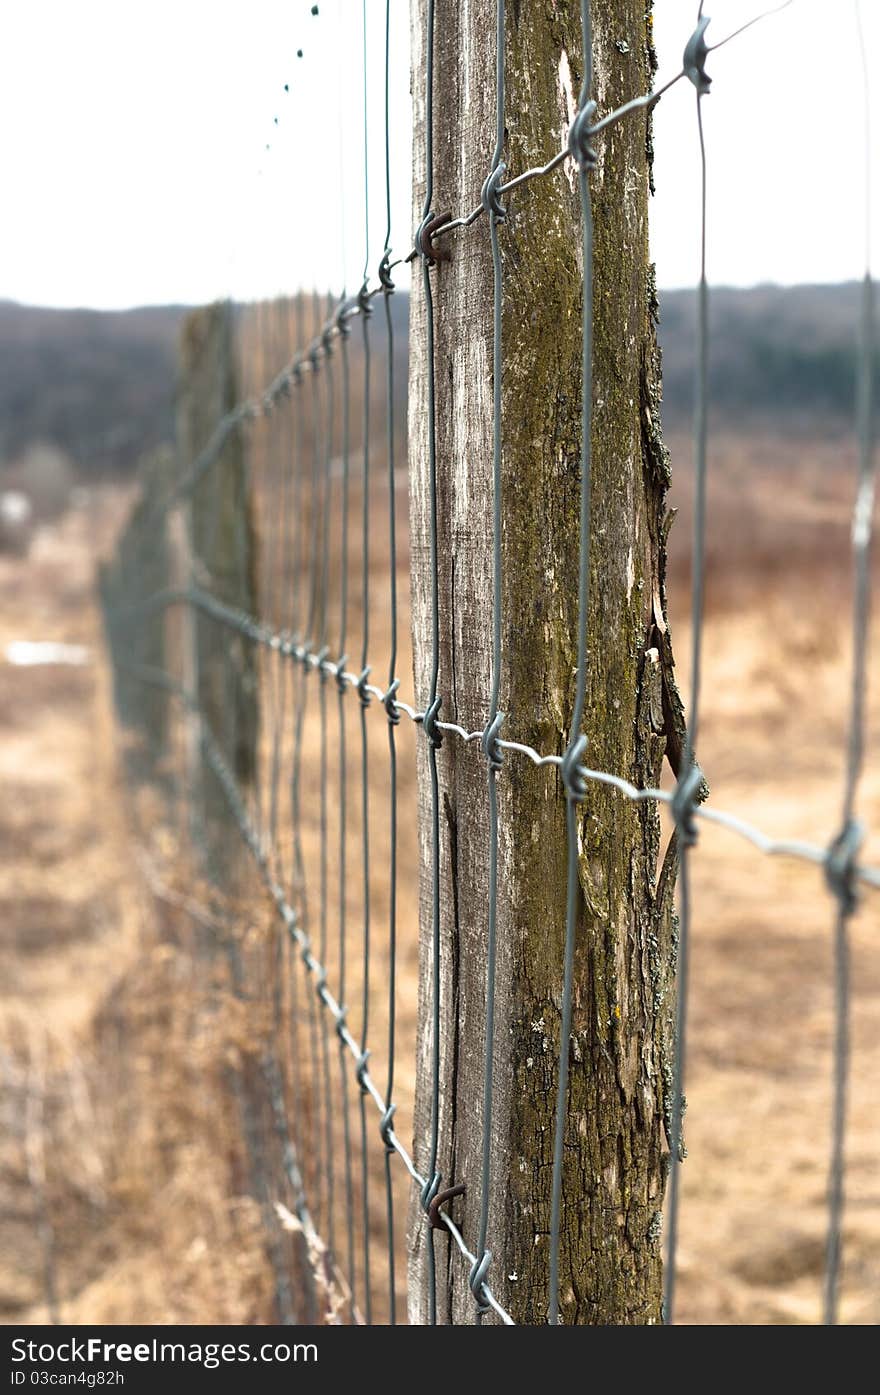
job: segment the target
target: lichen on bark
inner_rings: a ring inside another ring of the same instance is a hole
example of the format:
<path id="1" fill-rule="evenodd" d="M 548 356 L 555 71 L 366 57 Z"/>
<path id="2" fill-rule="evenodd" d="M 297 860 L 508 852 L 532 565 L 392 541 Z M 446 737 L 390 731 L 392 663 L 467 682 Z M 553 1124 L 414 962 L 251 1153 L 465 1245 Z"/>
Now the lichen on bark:
<path id="1" fill-rule="evenodd" d="M 661 870 L 657 811 L 594 783 L 579 813 L 579 910 L 563 1198 L 561 1314 L 564 1323 L 657 1322 L 660 1317 L 660 1225 L 665 1160 L 664 1097 L 672 1006 L 674 848 Z M 592 186 L 595 224 L 591 586 L 586 730 L 589 764 L 648 786 L 658 782 L 677 701 L 664 593 L 667 463 L 659 426 L 660 369 L 655 330 L 656 296 L 648 252 L 649 131 L 643 113 L 605 133 Z M 581 232 L 576 179 L 567 167 L 512 192 L 501 236 L 503 267 L 503 700 L 505 735 L 547 752 L 564 750 L 572 711 L 576 658 L 581 379 Z M 489 1203 L 492 1289 L 521 1323 L 546 1321 L 553 1130 L 565 925 L 565 803 L 556 773 L 509 755 L 499 778 L 501 833 L 492 1146 L 496 1164 Z M 491 264 L 486 227 L 480 222 L 454 242 L 452 261 L 435 269 L 438 483 L 440 507 L 441 686 L 445 715 L 474 729 L 485 721 L 489 681 L 491 569 Z M 442 1049 L 441 1167 L 447 1182 L 467 1180 L 468 1194 L 458 1216 L 469 1238 L 476 1232 L 483 1120 L 479 1109 L 485 996 L 486 772 L 478 752 L 449 740 L 439 762 L 447 831 L 442 859 L 441 987 Z M 559 0 L 538 6 L 507 5 L 505 160 L 512 175 L 549 158 L 564 140 L 581 82 L 580 4 Z M 495 89 L 483 76 L 494 42 L 494 5 L 481 0 L 468 6 L 437 4 L 435 163 L 436 208 L 471 208 L 491 155 Z M 647 89 L 655 66 L 644 0 L 593 0 L 595 93 L 602 112 Z M 428 613 L 424 307 L 416 287 L 412 307 L 411 446 L 415 676 L 418 699 L 426 693 Z M 469 1321 L 474 1313 L 465 1270 L 452 1254 L 441 1281 L 444 1320 Z M 413 1208 L 411 1316 L 424 1318 L 425 1230 Z M 430 900 L 423 882 L 421 1021 L 427 1023 L 430 994 Z M 421 1088 L 416 1113 L 417 1162 L 429 1115 L 429 1101 Z M 423 4 L 415 4 L 415 64 L 420 63 Z M 416 150 L 423 135 L 424 109 L 416 97 Z M 421 1034 L 420 1065 L 427 1062 L 427 1038 Z"/>

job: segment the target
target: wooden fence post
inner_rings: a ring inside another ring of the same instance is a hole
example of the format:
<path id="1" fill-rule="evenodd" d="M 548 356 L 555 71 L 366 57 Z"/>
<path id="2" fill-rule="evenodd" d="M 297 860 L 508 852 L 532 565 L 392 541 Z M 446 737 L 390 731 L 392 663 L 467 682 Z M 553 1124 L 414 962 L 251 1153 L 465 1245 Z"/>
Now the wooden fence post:
<path id="1" fill-rule="evenodd" d="M 560 1309 L 564 1323 L 652 1323 L 661 1319 L 661 1202 L 666 1164 L 664 1125 L 671 1068 L 674 849 L 661 870 L 657 811 L 593 783 L 579 811 L 581 907 L 578 926 L 562 1212 Z M 681 731 L 664 596 L 667 460 L 659 432 L 660 381 L 653 272 L 648 259 L 649 130 L 644 112 L 620 124 L 598 141 L 599 166 L 591 177 L 596 224 L 592 551 L 586 732 L 589 764 L 645 785 L 658 784 L 664 753 L 676 764 Z M 576 661 L 582 265 L 577 177 L 569 164 L 510 193 L 500 234 L 503 263 L 503 611 L 502 735 L 560 755 L 566 748 Z M 498 937 L 488 1281 L 518 1322 L 543 1322 L 547 1317 L 551 1175 L 564 942 L 566 870 L 565 804 L 557 773 L 508 752 L 498 779 L 500 822 Z M 484 727 L 489 703 L 492 576 L 492 266 L 486 218 L 446 238 L 452 257 L 433 268 L 440 586 L 440 716 L 472 730 Z M 445 1186 L 466 1182 L 468 1192 L 451 1210 L 473 1246 L 479 1223 L 488 864 L 486 761 L 478 746 L 446 737 L 439 755 L 441 831 L 441 1065 L 439 1166 Z M 494 133 L 495 0 L 437 0 L 434 47 L 434 211 L 473 209 L 491 162 Z M 564 144 L 581 82 L 580 5 L 574 0 L 548 5 L 507 5 L 505 161 L 512 176 L 551 157 Z M 425 706 L 431 663 L 426 315 L 419 276 L 415 277 L 411 311 L 410 432 L 413 628 L 416 701 Z M 648 89 L 655 61 L 644 0 L 593 0 L 595 91 L 601 113 Z M 431 1116 L 431 790 L 421 741 L 421 975 L 416 1163 L 426 1170 Z M 430 1232 L 417 1202 L 411 1230 L 411 1320 L 426 1321 L 426 1248 L 435 1238 L 440 1322 L 473 1320 L 467 1268 L 440 1231 Z M 414 227 L 425 196 L 425 0 L 413 0 Z"/>
<path id="2" fill-rule="evenodd" d="M 250 614 L 255 614 L 256 547 L 244 447 L 240 431 L 235 431 L 227 440 L 220 457 L 195 485 L 187 505 L 190 581 L 222 602 Z M 192 667 L 187 677 L 197 699 L 200 715 L 242 791 L 250 788 L 256 772 L 258 729 L 257 671 L 253 643 L 201 612 L 191 609 L 184 621 L 189 627 L 185 661 Z M 179 462 L 184 469 L 205 445 L 218 421 L 236 405 L 238 391 L 234 336 L 234 310 L 229 304 L 219 303 L 193 311 L 184 321 L 181 332 L 177 422 Z M 201 847 L 209 874 L 231 889 L 247 851 L 232 818 L 228 802 L 198 747 L 198 732 L 192 732 L 191 777 L 196 843 Z"/>
<path id="3" fill-rule="evenodd" d="M 128 666 L 133 665 L 161 671 L 167 668 L 166 615 L 162 609 L 139 614 L 136 609 L 145 598 L 168 586 L 171 572 L 166 520 L 157 527 L 154 508 L 174 479 L 174 453 L 168 447 L 158 449 L 141 459 L 138 469 L 139 495 L 111 560 L 101 566 L 98 579 L 108 640 L 114 660 L 113 671 L 114 700 L 118 719 L 129 735 L 122 754 L 135 780 L 146 779 L 168 786 L 169 694 L 160 687 L 144 683 Z"/>

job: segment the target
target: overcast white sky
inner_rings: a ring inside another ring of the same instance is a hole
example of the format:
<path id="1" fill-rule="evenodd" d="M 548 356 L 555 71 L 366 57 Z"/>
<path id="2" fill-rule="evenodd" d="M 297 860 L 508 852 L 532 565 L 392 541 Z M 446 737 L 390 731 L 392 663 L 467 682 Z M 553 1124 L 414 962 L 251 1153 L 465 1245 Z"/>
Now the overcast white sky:
<path id="1" fill-rule="evenodd" d="M 306 284 L 335 289 L 358 284 L 363 261 L 361 0 L 321 0 L 317 19 L 308 0 L 155 0 L 147 5 L 108 0 L 33 0 L 4 8 L 0 57 L 0 178 L 5 197 L 0 233 L 0 296 L 39 304 L 108 307 L 269 294 Z M 865 154 L 862 73 L 855 28 L 855 0 L 796 0 L 786 12 L 765 21 L 710 58 L 713 88 L 704 105 L 710 161 L 710 276 L 723 283 L 835 281 L 860 275 L 864 267 Z M 656 115 L 656 196 L 653 209 L 653 248 L 662 287 L 692 284 L 697 266 L 698 173 L 693 88 L 682 82 L 660 103 Z M 408 0 L 392 0 L 393 246 L 410 246 Z M 384 0 L 369 0 L 370 268 L 375 269 L 384 239 L 383 56 Z M 662 80 L 676 71 L 697 10 L 696 0 L 655 0 L 655 24 Z M 707 0 L 715 42 L 763 8 L 765 0 Z M 861 0 L 874 80 L 880 63 L 880 0 Z M 878 89 L 873 114 L 875 151 L 880 105 Z"/>

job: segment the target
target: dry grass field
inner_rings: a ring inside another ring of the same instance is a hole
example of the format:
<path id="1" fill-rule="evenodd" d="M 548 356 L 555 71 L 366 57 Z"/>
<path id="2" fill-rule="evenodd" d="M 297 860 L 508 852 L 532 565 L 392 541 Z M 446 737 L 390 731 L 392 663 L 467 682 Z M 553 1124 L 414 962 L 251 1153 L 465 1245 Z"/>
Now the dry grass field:
<path id="1" fill-rule="evenodd" d="M 0 559 L 0 758 L 5 796 L 0 812 L 0 1061 L 8 1120 L 0 1141 L 0 1321 L 44 1322 L 50 1303 L 66 1322 L 266 1322 L 272 1318 L 272 1282 L 258 1204 L 244 1195 L 238 1126 L 227 1088 L 259 1016 L 209 977 L 197 944 L 216 919 L 232 918 L 251 954 L 265 953 L 272 920 L 259 900 L 218 908 L 208 890 L 175 879 L 180 820 L 165 827 L 148 807 L 134 808 L 123 784 L 94 588 L 95 556 L 108 545 L 129 503 L 123 490 L 94 489 L 83 504 L 41 530 L 25 560 Z M 695 903 L 679 1319 L 696 1323 L 811 1323 L 819 1319 L 831 1063 L 831 906 L 818 869 L 764 857 L 730 833 L 704 826 L 694 863 Z M 842 775 L 849 654 L 848 510 L 854 461 L 851 443 L 722 436 L 713 445 L 709 592 L 701 759 L 716 807 L 735 812 L 769 833 L 824 842 L 836 831 Z M 880 1320 L 880 1139 L 875 1093 L 880 1063 L 880 899 L 867 894 L 854 927 L 853 1063 L 849 1139 L 843 1319 L 863 1323 Z M 414 837 L 405 820 L 400 873 L 400 974 L 399 1133 L 409 1143 L 416 990 Z M 383 1081 L 383 928 L 387 918 L 387 818 L 378 774 L 370 816 L 373 860 L 375 1072 Z M 861 812 L 874 833 L 866 855 L 880 862 L 880 667 L 873 657 L 868 770 Z M 21 668 L 2 661 L 7 643 L 20 639 L 69 641 L 89 646 L 91 660 L 83 667 Z M 687 494 L 673 534 L 672 607 L 681 677 L 687 681 Z M 401 808 L 413 806 L 414 732 L 400 727 Z M 306 791 L 313 796 L 319 714 L 313 698 L 306 727 Z M 370 718 L 370 758 L 379 773 L 388 746 L 385 724 Z M 381 1149 L 376 1145 L 371 1228 L 382 1235 Z M 327 1180 L 306 1169 L 306 1185 L 324 1206 Z M 688 442 L 672 439 L 674 467 L 686 474 Z M 376 549 L 374 583 L 387 582 L 387 559 Z M 359 752 L 356 708 L 347 733 L 350 754 Z M 327 950 L 332 975 L 339 970 L 334 930 Z M 314 821 L 307 828 L 307 857 L 317 849 Z M 304 1122 L 313 1123 L 319 1104 L 306 1101 Z M 301 1040 L 287 1037 L 288 1064 Z"/>

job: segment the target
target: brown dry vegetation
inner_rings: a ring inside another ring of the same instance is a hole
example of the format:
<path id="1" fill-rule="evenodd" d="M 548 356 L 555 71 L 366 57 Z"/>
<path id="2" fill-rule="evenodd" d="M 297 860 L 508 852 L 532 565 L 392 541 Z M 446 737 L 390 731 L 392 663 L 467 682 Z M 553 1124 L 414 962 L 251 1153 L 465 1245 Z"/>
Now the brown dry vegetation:
<path id="1" fill-rule="evenodd" d="M 29 559 L 0 562 L 6 604 L 0 639 L 53 638 L 87 643 L 94 655 L 87 669 L 20 669 L 0 664 L 3 777 L 0 1041 L 9 1124 L 0 1143 L 0 1314 L 6 1322 L 45 1320 L 48 1271 L 63 1320 L 270 1322 L 275 1292 L 260 1204 L 247 1195 L 247 1164 L 230 1084 L 268 1033 L 264 1006 L 236 1001 L 204 942 L 233 932 L 254 963 L 273 951 L 273 920 L 256 893 L 224 906 L 180 866 L 187 810 L 165 816 L 123 788 L 92 582 L 95 547 L 109 540 L 128 502 L 122 491 L 105 490 L 40 534 Z M 680 1320 L 695 1322 L 815 1322 L 819 1314 L 829 1103 L 831 1020 L 831 907 L 817 869 L 763 856 L 730 833 L 704 826 L 694 864 L 696 902 L 688 1075 L 688 1159 L 683 1178 Z M 846 440 L 793 445 L 771 437 L 719 437 L 712 448 L 713 511 L 701 758 L 714 802 L 772 833 L 826 842 L 838 822 L 849 651 L 848 505 L 854 452 Z M 880 1196 L 876 1183 L 880 1138 L 874 1090 L 880 1064 L 880 983 L 876 951 L 878 901 L 867 894 L 854 927 L 854 1054 L 850 1121 L 843 1318 L 854 1323 L 880 1319 Z M 380 712 L 368 713 L 372 786 L 374 1074 L 384 1087 L 384 928 L 387 922 L 386 728 Z M 416 982 L 415 857 L 412 822 L 403 816 L 400 915 L 399 1133 L 410 1144 Z M 358 713 L 352 702 L 346 730 L 351 769 L 349 953 L 358 964 Z M 874 756 L 880 735 L 880 674 L 875 660 L 868 767 L 861 812 L 874 833 L 866 856 L 880 861 L 880 773 Z M 682 678 L 686 680 L 687 494 L 673 536 L 673 617 Z M 318 705 L 313 691 L 307 720 L 306 857 L 315 860 Z M 376 1238 L 376 1288 L 384 1293 L 382 1155 L 371 1116 L 371 1231 Z M 413 807 L 414 732 L 406 721 L 399 727 L 402 814 Z M 326 1180 L 319 1156 L 304 1177 L 318 1218 L 326 1227 Z M 281 1061 L 287 1070 L 310 1051 L 307 1015 L 298 1035 L 284 1034 Z M 306 1069 L 298 1132 L 307 1133 L 323 1117 Z M 335 904 L 330 902 L 328 956 L 332 984 L 339 971 Z M 382 543 L 374 549 L 374 585 L 388 582 Z M 334 1220 L 341 1240 L 343 1180 L 337 1164 Z M 686 474 L 687 442 L 672 441 L 676 474 Z M 360 983 L 356 966 L 348 996 L 356 1032 Z M 331 850 L 336 841 L 334 771 L 330 780 Z M 398 1172 L 398 1216 L 405 1216 L 406 1190 Z M 335 728 L 335 690 L 327 707 Z"/>

